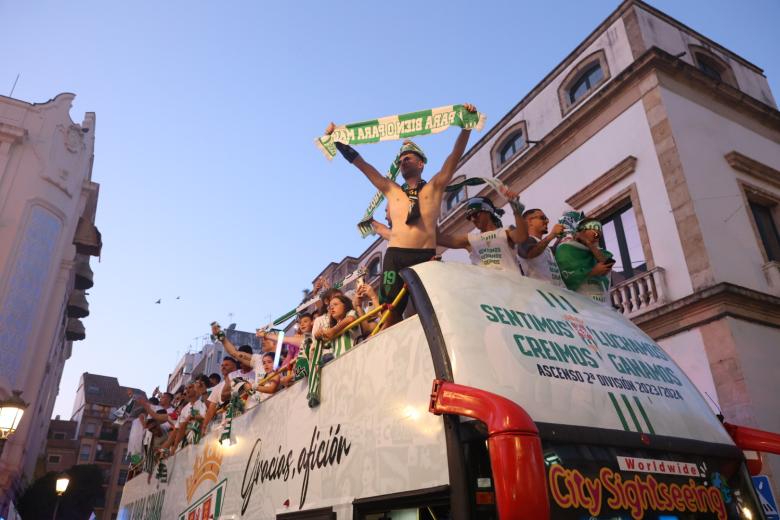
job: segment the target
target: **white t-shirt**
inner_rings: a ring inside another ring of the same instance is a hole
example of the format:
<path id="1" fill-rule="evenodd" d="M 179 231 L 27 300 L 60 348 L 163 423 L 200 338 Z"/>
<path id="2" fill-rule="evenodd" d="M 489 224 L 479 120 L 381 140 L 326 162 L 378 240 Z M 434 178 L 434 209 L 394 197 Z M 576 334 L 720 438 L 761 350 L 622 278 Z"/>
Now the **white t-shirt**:
<path id="1" fill-rule="evenodd" d="M 506 230 L 502 228 L 490 231 L 469 233 L 467 236 L 470 246 L 470 257 L 472 264 L 495 269 L 505 270 L 521 274 L 514 249 L 510 246 Z"/>
<path id="2" fill-rule="evenodd" d="M 238 370 L 231 372 L 228 376 L 232 382 L 235 378 L 240 377 L 254 385 L 257 379 L 257 375 L 258 367 L 262 373 L 262 356 L 258 354 L 253 354 L 251 361 L 252 368 L 249 372 L 244 372 L 240 367 Z"/>
<path id="3" fill-rule="evenodd" d="M 330 341 L 323 343 L 323 353 L 331 353 L 337 358 L 352 348 L 357 342 L 361 334 L 361 328 L 356 326 Z M 356 319 L 358 318 L 357 312 L 354 309 L 347 312 L 346 316 Z"/>
<path id="4" fill-rule="evenodd" d="M 211 390 L 207 399 L 207 402 L 213 403 L 218 405 L 222 402 L 221 393 L 224 387 L 225 383 L 226 382 L 222 381 L 214 386 Z"/>
<path id="5" fill-rule="evenodd" d="M 192 416 L 192 409 L 194 408 L 201 416 L 205 416 L 206 410 L 206 405 L 199 399 L 192 403 L 187 403 L 182 409 L 177 423 L 177 427 L 181 427 L 185 426 L 188 421 Z"/>
<path id="6" fill-rule="evenodd" d="M 231 384 L 231 393 L 235 394 L 236 389 L 235 384 L 236 378 L 241 378 L 250 383 L 253 388 L 256 384 L 258 372 L 262 372 L 262 355 L 258 354 L 253 354 L 251 360 L 252 369 L 245 373 L 241 368 L 228 374 Z"/>
<path id="7" fill-rule="evenodd" d="M 169 419 L 175 408 L 171 407 L 165 408 L 167 409 L 160 408 L 156 410 L 156 413 L 161 413 L 165 412 L 168 415 Z M 165 421 L 164 423 L 160 424 L 161 429 L 166 432 L 168 432 L 169 431 L 171 427 L 169 422 Z"/>
<path id="8" fill-rule="evenodd" d="M 528 239 L 522 244 L 518 246 L 519 260 L 525 275 L 532 278 L 548 282 L 559 287 L 565 287 L 560 275 L 559 269 L 553 253 L 550 247 L 546 247 L 542 253 L 533 258 L 526 258 L 528 251 L 541 241 L 539 238 L 529 235 Z"/>
<path id="9" fill-rule="evenodd" d="M 312 338 L 316 339 L 319 332 L 325 329 L 329 328 L 330 317 L 326 314 L 319 316 L 314 320 L 312 330 Z"/>

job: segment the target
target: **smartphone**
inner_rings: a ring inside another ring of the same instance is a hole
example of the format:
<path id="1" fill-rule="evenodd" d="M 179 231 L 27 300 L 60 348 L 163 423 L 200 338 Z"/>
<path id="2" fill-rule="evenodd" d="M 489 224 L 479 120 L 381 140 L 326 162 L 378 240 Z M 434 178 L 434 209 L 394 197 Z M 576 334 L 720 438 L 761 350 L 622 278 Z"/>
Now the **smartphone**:
<path id="1" fill-rule="evenodd" d="M 610 258 L 606 260 L 603 263 L 607 265 L 612 265 L 616 263 L 616 261 L 614 258 Z"/>

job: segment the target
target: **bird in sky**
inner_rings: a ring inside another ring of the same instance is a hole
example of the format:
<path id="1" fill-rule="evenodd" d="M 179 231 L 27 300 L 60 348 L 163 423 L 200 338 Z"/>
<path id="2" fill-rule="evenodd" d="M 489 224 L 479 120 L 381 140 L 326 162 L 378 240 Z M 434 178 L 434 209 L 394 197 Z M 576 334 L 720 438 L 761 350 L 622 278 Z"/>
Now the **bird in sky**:
<path id="1" fill-rule="evenodd" d="M 158 299 L 155 303 L 155 304 L 159 304 L 161 303 L 161 299 Z"/>

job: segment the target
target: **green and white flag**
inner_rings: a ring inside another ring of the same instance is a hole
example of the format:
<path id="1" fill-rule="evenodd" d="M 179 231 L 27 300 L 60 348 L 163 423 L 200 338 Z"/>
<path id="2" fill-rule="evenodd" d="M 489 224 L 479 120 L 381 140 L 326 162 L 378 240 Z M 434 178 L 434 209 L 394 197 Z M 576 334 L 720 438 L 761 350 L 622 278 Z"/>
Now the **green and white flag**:
<path id="1" fill-rule="evenodd" d="M 315 340 L 314 345 L 311 350 L 308 360 L 308 391 L 307 398 L 309 407 L 314 408 L 320 404 L 320 381 L 321 361 L 323 345 L 321 340 Z"/>
<path id="2" fill-rule="evenodd" d="M 320 137 L 315 140 L 316 144 L 330 161 L 337 153 L 335 143 L 340 142 L 353 145 L 403 139 L 415 136 L 441 132 L 452 126 L 456 126 L 466 129 L 482 130 L 486 117 L 483 113 L 475 112 L 470 112 L 462 105 L 458 104 L 404 114 L 384 117 L 377 119 L 337 126 L 331 134 Z"/>

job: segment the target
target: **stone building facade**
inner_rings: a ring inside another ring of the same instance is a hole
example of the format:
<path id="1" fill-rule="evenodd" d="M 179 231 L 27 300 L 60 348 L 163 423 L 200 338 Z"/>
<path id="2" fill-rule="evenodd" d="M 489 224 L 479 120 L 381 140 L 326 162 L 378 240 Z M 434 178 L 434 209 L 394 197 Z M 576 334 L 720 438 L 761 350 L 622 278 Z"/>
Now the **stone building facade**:
<path id="1" fill-rule="evenodd" d="M 475 177 L 496 177 L 520 194 L 527 207 L 543 209 L 554 223 L 566 210 L 580 210 L 603 221 L 606 244 L 617 256 L 611 292 L 612 303 L 668 351 L 729 422 L 780 432 L 780 415 L 776 414 L 780 384 L 774 370 L 780 363 L 780 208 L 780 112 L 761 68 L 644 2 L 626 0 L 487 132 L 472 136 L 472 145 L 460 162 L 454 181 Z M 444 198 L 439 230 L 452 234 L 471 232 L 473 228 L 464 217 L 463 200 L 476 195 L 497 196 L 491 189 L 476 185 Z M 358 258 L 362 266 L 380 259 L 387 243 L 377 239 Z M 764 455 L 764 473 L 780 477 L 780 456 Z M 464 250 L 440 250 L 445 261 L 470 262 Z M 503 224 L 512 224 L 509 206 Z"/>
<path id="2" fill-rule="evenodd" d="M 115 377 L 84 373 L 80 379 L 70 423 L 75 423 L 75 438 L 78 445 L 77 464 L 95 464 L 102 470 L 104 495 L 97 503 L 95 513 L 97 520 L 112 520 L 116 518 L 124 484 L 127 478 L 129 463 L 127 450 L 131 421 L 126 422 L 120 426 L 114 424 L 111 414 L 119 407 L 128 402 L 128 390 L 137 396 L 147 397 L 145 393 L 138 389 L 121 386 Z M 53 436 L 57 431 L 54 424 L 50 429 Z M 54 440 L 49 440 L 50 446 Z M 47 451 L 47 457 L 52 454 Z"/>
<path id="3" fill-rule="evenodd" d="M 74 123 L 69 113 L 75 95 L 64 93 L 44 103 L 30 103 L 0 95 L 0 398 L 5 398 L 14 390 L 20 390 L 22 398 L 28 405 L 18 430 L 9 438 L 0 457 L 0 515 L 32 475 L 45 446 L 49 424 L 65 361 L 70 357 L 73 343 L 86 337 L 81 319 L 90 314 L 84 291 L 93 284 L 89 258 L 100 254 L 101 236 L 94 224 L 100 185 L 92 181 L 96 119 L 94 113 L 86 113 L 81 123 Z"/>

